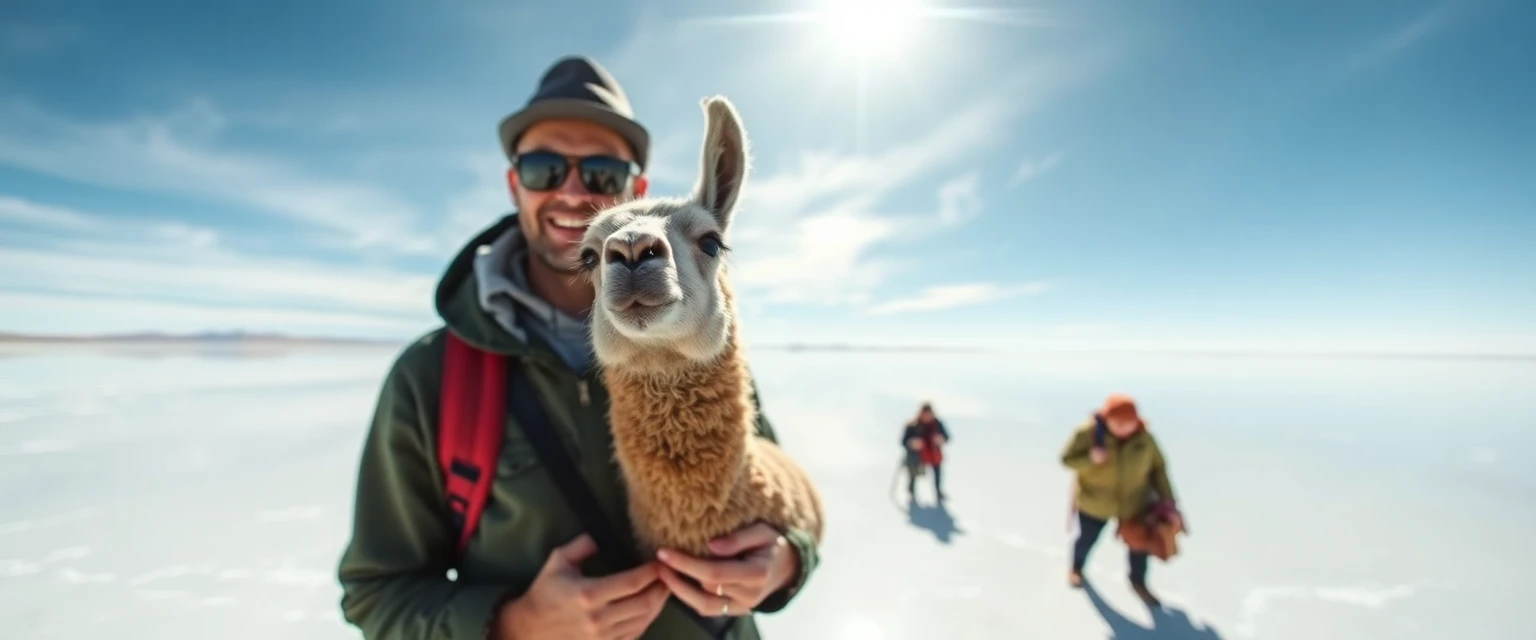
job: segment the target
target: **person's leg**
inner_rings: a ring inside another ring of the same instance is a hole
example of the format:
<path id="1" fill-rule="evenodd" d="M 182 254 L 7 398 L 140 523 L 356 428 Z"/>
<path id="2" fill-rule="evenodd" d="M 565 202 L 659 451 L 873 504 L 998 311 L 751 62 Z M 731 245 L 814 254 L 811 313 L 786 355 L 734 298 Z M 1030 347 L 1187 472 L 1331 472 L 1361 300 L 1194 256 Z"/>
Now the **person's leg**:
<path id="1" fill-rule="evenodd" d="M 1079 531 L 1074 546 L 1071 571 L 1071 579 L 1076 587 L 1089 553 L 1107 522 L 1085 514 L 1080 509 L 1077 513 Z"/>
<path id="2" fill-rule="evenodd" d="M 1133 589 L 1141 600 L 1149 607 L 1160 607 L 1160 602 L 1150 591 L 1146 584 L 1146 578 L 1149 560 L 1148 554 L 1132 551 L 1129 552 L 1130 580 Z"/>
<path id="3" fill-rule="evenodd" d="M 918 473 L 920 467 L 908 465 L 907 469 L 908 473 L 908 487 L 909 500 L 915 500 L 915 486 Z"/>
<path id="4" fill-rule="evenodd" d="M 1130 551 L 1128 560 L 1130 569 L 1129 578 L 1133 584 L 1144 585 L 1146 581 L 1146 576 L 1148 569 L 1149 557 L 1147 553 Z"/>
<path id="5" fill-rule="evenodd" d="M 942 500 L 945 496 L 942 489 L 941 482 L 941 464 L 936 464 L 931 468 L 933 469 L 935 494 L 938 499 Z"/>

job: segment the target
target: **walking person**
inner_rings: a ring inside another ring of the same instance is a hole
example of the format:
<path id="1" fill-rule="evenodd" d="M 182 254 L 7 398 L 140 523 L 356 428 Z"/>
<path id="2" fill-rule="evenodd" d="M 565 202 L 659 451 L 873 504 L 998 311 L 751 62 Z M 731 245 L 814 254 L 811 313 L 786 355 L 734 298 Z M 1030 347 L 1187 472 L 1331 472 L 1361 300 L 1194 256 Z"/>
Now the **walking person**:
<path id="1" fill-rule="evenodd" d="M 1076 472 L 1073 500 L 1078 526 L 1068 583 L 1075 588 L 1082 585 L 1082 571 L 1090 551 L 1109 519 L 1117 519 L 1123 537 L 1128 528 L 1144 526 L 1149 518 L 1162 519 L 1158 526 L 1182 531 L 1182 519 L 1176 508 L 1176 498 L 1168 476 L 1166 461 L 1157 443 L 1146 427 L 1132 398 L 1119 394 L 1109 396 L 1093 417 L 1076 429 L 1061 454 L 1061 464 Z M 1130 582 L 1137 595 L 1150 606 L 1160 605 L 1146 585 L 1149 555 L 1146 549 L 1131 548 L 1129 552 Z M 1138 545 L 1147 536 L 1135 536 Z"/>
<path id="2" fill-rule="evenodd" d="M 915 490 L 917 478 L 927 469 L 931 468 L 934 479 L 934 489 L 937 500 L 943 501 L 946 497 L 942 489 L 941 474 L 943 456 L 942 449 L 949 439 L 949 435 L 942 421 L 937 418 L 930 403 L 925 402 L 921 407 L 916 417 L 905 425 L 901 441 L 907 452 L 908 487 L 909 503 L 915 502 Z"/>

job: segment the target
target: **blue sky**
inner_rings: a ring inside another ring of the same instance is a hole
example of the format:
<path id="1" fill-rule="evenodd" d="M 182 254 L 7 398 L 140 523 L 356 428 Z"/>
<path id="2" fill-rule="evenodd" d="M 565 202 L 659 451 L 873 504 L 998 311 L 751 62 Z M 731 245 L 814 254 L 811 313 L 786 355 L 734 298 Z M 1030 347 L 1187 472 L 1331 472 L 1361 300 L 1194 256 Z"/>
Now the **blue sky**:
<path id="1" fill-rule="evenodd" d="M 921 3 L 987 20 L 924 18 L 885 32 L 877 24 L 719 19 L 826 9 L 833 1 L 537 3 L 447 2 L 97 2 L 10 0 L 0 14 L 0 330 L 78 331 L 243 329 L 408 338 L 434 326 L 429 294 L 445 261 L 471 233 L 509 210 L 494 126 L 524 102 L 544 67 L 566 53 L 592 54 L 618 76 L 654 137 L 653 191 L 681 194 L 692 182 L 701 127 L 698 99 L 719 92 L 735 100 L 755 145 L 753 172 L 735 233 L 734 271 L 751 340 L 1442 351 L 1536 351 L 1536 48 L 1536 5 L 1517 0 L 1216 3 L 1078 0 L 1028 3 L 948 0 Z"/>

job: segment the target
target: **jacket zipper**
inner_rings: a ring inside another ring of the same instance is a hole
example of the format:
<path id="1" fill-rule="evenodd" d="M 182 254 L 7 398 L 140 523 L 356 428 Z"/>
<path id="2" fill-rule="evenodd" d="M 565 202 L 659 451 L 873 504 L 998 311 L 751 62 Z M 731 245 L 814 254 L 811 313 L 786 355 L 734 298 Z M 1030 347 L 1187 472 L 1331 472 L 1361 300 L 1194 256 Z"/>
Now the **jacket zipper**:
<path id="1" fill-rule="evenodd" d="M 578 392 L 580 404 L 585 407 L 590 405 L 591 400 L 588 381 L 584 378 L 578 380 Z"/>
<path id="2" fill-rule="evenodd" d="M 1121 485 L 1122 455 L 1123 442 L 1116 441 L 1115 445 L 1114 484 L 1114 490 L 1116 505 L 1116 518 L 1123 511 L 1123 507 L 1125 502 L 1124 489 Z"/>

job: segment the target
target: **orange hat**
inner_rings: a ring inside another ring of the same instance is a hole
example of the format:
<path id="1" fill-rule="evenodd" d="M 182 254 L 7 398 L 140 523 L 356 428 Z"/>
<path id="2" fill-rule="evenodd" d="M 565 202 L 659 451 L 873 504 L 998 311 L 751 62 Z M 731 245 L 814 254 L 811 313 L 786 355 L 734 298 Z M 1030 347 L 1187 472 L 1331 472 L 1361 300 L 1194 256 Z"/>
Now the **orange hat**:
<path id="1" fill-rule="evenodd" d="M 1127 419 L 1140 420 L 1134 400 L 1130 396 L 1122 394 L 1112 394 L 1106 399 L 1100 414 L 1107 419 Z"/>

